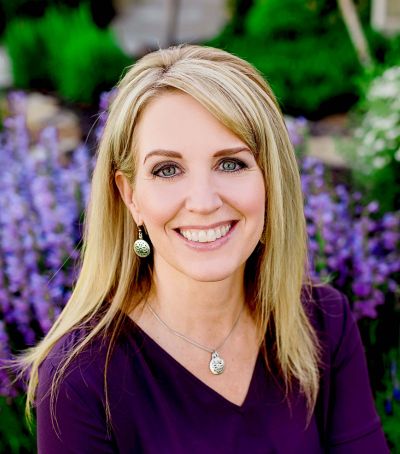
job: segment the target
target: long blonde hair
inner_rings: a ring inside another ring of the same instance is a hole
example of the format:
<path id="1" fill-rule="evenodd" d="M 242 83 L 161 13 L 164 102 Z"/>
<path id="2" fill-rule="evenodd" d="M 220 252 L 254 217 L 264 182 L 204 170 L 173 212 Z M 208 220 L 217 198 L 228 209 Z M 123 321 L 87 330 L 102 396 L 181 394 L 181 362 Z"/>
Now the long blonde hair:
<path id="1" fill-rule="evenodd" d="M 137 228 L 117 189 L 114 178 L 115 172 L 119 170 L 133 183 L 136 169 L 134 132 L 140 116 L 149 101 L 167 90 L 179 90 L 188 94 L 198 101 L 224 125 L 249 146 L 264 174 L 266 190 L 266 212 L 264 232 L 260 242 L 246 264 L 246 296 L 256 321 L 260 339 L 264 339 L 268 329 L 273 331 L 275 360 L 288 390 L 295 379 L 306 397 L 310 415 L 315 405 L 319 384 L 319 352 L 318 341 L 301 301 L 301 292 L 304 285 L 307 265 L 307 244 L 300 179 L 296 161 L 283 118 L 273 94 L 264 79 L 250 64 L 222 50 L 194 45 L 180 45 L 148 54 L 130 68 L 118 85 L 117 94 L 110 107 L 108 118 L 99 147 L 85 223 L 80 274 L 68 303 L 44 339 L 36 346 L 26 351 L 19 359 L 22 369 L 30 372 L 25 413 L 30 417 L 38 383 L 38 368 L 60 338 L 75 328 L 96 320 L 87 332 L 87 336 L 72 347 L 54 376 L 51 390 L 54 402 L 57 388 L 70 361 L 97 335 L 107 333 L 109 354 L 125 316 L 150 293 L 152 281 L 152 260 L 139 259 L 133 251 Z M 267 360 L 268 344 L 263 352 Z M 106 412 L 110 417 L 107 399 Z M 107 396 L 105 369 L 105 392 Z"/>

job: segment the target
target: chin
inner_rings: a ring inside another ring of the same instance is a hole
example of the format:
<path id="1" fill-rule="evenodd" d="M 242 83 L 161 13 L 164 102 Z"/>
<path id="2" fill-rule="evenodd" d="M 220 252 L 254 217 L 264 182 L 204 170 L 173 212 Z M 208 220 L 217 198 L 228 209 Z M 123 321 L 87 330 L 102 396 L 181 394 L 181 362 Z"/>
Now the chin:
<path id="1" fill-rule="evenodd" d="M 234 275 L 239 274 L 239 268 L 229 268 L 221 269 L 221 268 L 214 270 L 209 267 L 205 266 L 202 270 L 202 267 L 198 267 L 195 269 L 186 270 L 181 272 L 187 276 L 195 281 L 200 282 L 219 282 L 231 277 Z"/>

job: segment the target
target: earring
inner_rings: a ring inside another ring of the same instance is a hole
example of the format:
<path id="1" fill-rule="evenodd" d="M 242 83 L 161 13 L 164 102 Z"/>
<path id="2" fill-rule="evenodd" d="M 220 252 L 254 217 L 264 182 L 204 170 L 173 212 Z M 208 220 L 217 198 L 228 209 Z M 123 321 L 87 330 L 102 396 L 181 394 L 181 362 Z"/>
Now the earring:
<path id="1" fill-rule="evenodd" d="M 136 255 L 142 258 L 147 257 L 150 253 L 151 249 L 149 244 L 147 241 L 143 240 L 143 235 L 140 226 L 138 226 L 138 236 L 139 238 L 135 241 L 134 246 L 134 251 Z"/>

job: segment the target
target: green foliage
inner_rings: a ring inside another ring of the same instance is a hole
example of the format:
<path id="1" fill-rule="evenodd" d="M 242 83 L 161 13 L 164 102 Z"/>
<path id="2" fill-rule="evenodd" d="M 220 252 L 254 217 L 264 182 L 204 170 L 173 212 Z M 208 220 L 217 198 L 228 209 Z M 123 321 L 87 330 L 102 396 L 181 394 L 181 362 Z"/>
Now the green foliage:
<path id="1" fill-rule="evenodd" d="M 5 36 L 5 41 L 11 58 L 15 87 L 28 89 L 37 88 L 55 88 L 61 96 L 71 101 L 92 102 L 100 91 L 111 88 L 117 81 L 122 71 L 131 61 L 118 47 L 110 30 L 99 30 L 93 23 L 87 6 L 83 5 L 77 10 L 50 8 L 41 19 L 16 19 L 8 25 Z"/>
<path id="2" fill-rule="evenodd" d="M 31 434 L 24 420 L 24 396 L 20 396 L 13 399 L 10 398 L 0 397 L 0 453 L 8 454 L 31 453 L 36 452 L 35 429 L 33 428 Z"/>
<path id="3" fill-rule="evenodd" d="M 0 0 L 0 8 L 3 12 L 7 21 L 9 21 L 22 16 L 27 17 L 40 15 L 46 8 L 54 6 L 62 6 L 75 7 L 83 3 L 88 3 L 88 0 Z"/>
<path id="4" fill-rule="evenodd" d="M 254 5 L 247 16 L 246 25 L 247 33 L 252 36 L 262 39 L 269 39 L 273 38 L 290 39 L 306 35 L 311 36 L 319 24 L 316 21 L 318 13 L 314 7 L 310 7 L 308 2 L 296 0 L 286 0 L 282 1 L 276 0 L 256 0 Z"/>
<path id="5" fill-rule="evenodd" d="M 355 51 L 335 1 L 317 0 L 255 0 L 253 6 L 247 15 L 243 33 L 239 36 L 234 33 L 233 25 L 228 26 L 221 35 L 212 40 L 209 44 L 226 49 L 248 60 L 256 66 L 270 83 L 285 112 L 292 115 L 304 115 L 310 118 L 320 117 L 330 113 L 348 110 L 358 100 L 358 86 L 355 79 L 362 71 Z M 367 26 L 367 35 L 371 38 L 372 48 L 382 47 L 382 37 L 370 31 Z M 368 2 L 359 1 L 360 16 L 364 17 Z"/>
<path id="6" fill-rule="evenodd" d="M 48 55 L 45 55 L 45 47 L 39 21 L 26 19 L 20 19 L 11 23 L 7 28 L 5 36 L 5 43 L 12 62 L 12 68 L 14 83 L 15 87 L 27 88 L 45 84 L 50 84 L 48 66 L 49 64 Z"/>
<path id="7" fill-rule="evenodd" d="M 385 62 L 387 66 L 400 66 L 400 34 L 391 38 L 389 42 L 389 48 L 386 57 Z"/>
<path id="8" fill-rule="evenodd" d="M 400 365 L 400 350 L 392 349 L 389 353 L 385 355 L 385 361 L 387 365 L 383 385 L 384 389 L 377 393 L 376 402 L 376 406 L 381 418 L 382 424 L 386 437 L 392 448 L 392 454 L 400 454 L 400 390 L 399 386 L 400 380 L 400 375 L 396 365 Z"/>
<path id="9" fill-rule="evenodd" d="M 0 7 L 3 12 L 6 19 L 6 20 L 10 20 L 18 15 L 19 12 L 30 3 L 28 2 L 32 3 L 32 1 L 31 0 L 0 0 Z"/>
<path id="10" fill-rule="evenodd" d="M 294 45 L 285 41 L 277 41 L 272 45 L 261 47 L 256 39 L 250 38 L 233 42 L 230 50 L 250 61 L 268 80 L 284 111 L 294 115 L 303 114 L 310 117 L 327 103 L 333 103 L 341 97 L 347 96 L 354 97 L 354 88 L 347 77 L 343 77 L 343 73 L 353 76 L 356 72 L 355 57 L 353 49 L 349 47 L 341 49 L 335 48 L 336 38 L 333 34 L 317 47 L 315 37 L 306 37 L 300 40 Z M 332 60 L 336 62 L 332 68 Z"/>
<path id="11" fill-rule="evenodd" d="M 364 96 L 358 107 L 356 115 L 357 126 L 354 133 L 355 140 L 343 148 L 346 158 L 351 166 L 356 184 L 362 187 L 370 200 L 379 200 L 381 212 L 400 210 L 400 65 L 387 69 L 380 75 L 374 78 L 368 85 Z"/>

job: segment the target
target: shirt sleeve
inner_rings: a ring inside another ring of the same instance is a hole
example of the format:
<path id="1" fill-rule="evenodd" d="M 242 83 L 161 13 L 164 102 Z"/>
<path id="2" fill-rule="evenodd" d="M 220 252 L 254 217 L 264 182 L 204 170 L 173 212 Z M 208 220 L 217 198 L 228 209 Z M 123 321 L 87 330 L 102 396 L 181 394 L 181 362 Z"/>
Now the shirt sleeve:
<path id="1" fill-rule="evenodd" d="M 335 349 L 331 353 L 332 357 L 331 370 L 331 384 L 328 420 L 329 448 L 328 452 L 334 454 L 380 454 L 390 453 L 384 436 L 379 417 L 376 411 L 370 385 L 365 355 L 358 327 L 351 311 L 347 298 L 339 293 L 340 303 L 332 317 L 335 335 L 339 340 L 335 345 Z"/>
<path id="2" fill-rule="evenodd" d="M 66 453 L 87 454 L 106 454 L 115 452 L 110 434 L 107 428 L 102 402 L 96 395 L 96 387 L 91 386 L 90 376 L 86 377 L 85 372 L 78 366 L 61 381 L 56 398 L 55 413 L 53 417 L 52 412 L 49 392 L 56 368 L 47 358 L 39 370 L 39 382 L 36 400 L 37 430 L 37 445 L 39 454 L 62 454 Z"/>

